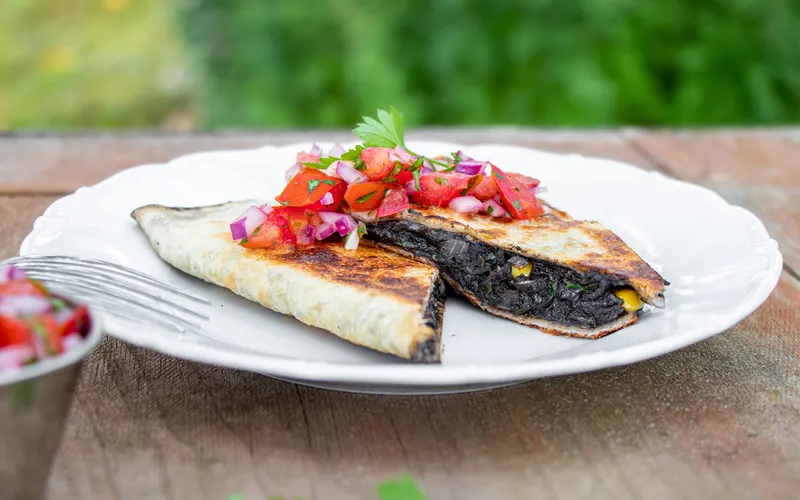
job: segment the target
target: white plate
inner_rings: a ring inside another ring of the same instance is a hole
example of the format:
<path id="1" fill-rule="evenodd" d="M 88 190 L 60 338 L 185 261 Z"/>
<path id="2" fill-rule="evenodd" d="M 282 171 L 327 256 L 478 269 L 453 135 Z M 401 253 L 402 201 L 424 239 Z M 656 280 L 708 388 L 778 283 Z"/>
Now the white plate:
<path id="1" fill-rule="evenodd" d="M 284 187 L 284 172 L 294 161 L 295 153 L 309 144 L 192 154 L 168 163 L 135 167 L 55 202 L 36 223 L 21 247 L 21 254 L 59 254 L 105 259 L 143 271 L 167 282 L 207 296 L 215 305 L 204 335 L 173 335 L 157 331 L 145 331 L 107 317 L 107 332 L 132 343 L 181 358 L 257 372 L 301 383 L 344 390 L 395 393 L 453 392 L 500 386 L 542 377 L 582 372 L 640 361 L 673 351 L 726 330 L 754 311 L 776 286 L 782 267 L 782 255 L 760 221 L 750 212 L 730 205 L 709 190 L 616 162 L 498 145 L 460 146 L 455 144 L 422 142 L 408 145 L 425 155 L 464 150 L 473 157 L 490 160 L 503 168 L 540 178 L 550 191 L 543 198 L 577 218 L 598 220 L 621 237 L 672 284 L 666 290 L 667 308 L 647 312 L 637 324 L 598 340 L 570 339 L 549 335 L 485 313 L 456 297 L 448 298 L 443 331 L 444 351 L 442 365 L 414 365 L 346 343 L 331 334 L 270 311 L 221 289 L 177 272 L 158 258 L 128 213 L 150 202 L 174 206 L 195 206 L 248 198 L 272 199 Z"/>

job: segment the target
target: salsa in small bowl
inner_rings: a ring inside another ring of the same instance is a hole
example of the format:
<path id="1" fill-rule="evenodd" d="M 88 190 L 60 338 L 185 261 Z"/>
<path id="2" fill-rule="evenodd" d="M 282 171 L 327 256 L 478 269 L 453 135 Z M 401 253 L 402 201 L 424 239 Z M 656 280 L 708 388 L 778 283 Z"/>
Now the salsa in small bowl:
<path id="1" fill-rule="evenodd" d="M 71 403 L 75 386 L 83 360 L 99 342 L 102 336 L 99 317 L 93 312 L 92 308 L 66 293 L 49 287 L 30 277 L 20 268 L 0 265 L 0 443 L 0 483 L 5 494 L 10 498 L 38 499 L 42 497 L 45 485 Z"/>

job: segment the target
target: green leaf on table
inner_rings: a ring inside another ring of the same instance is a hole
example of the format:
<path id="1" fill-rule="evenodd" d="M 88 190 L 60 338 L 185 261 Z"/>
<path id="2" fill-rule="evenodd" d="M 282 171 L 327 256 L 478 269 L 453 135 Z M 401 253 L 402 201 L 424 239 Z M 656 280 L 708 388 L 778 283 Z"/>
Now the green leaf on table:
<path id="1" fill-rule="evenodd" d="M 414 480 L 411 476 L 406 475 L 397 480 L 387 481 L 379 485 L 378 490 L 379 496 L 379 500 L 426 500 L 426 497 Z"/>

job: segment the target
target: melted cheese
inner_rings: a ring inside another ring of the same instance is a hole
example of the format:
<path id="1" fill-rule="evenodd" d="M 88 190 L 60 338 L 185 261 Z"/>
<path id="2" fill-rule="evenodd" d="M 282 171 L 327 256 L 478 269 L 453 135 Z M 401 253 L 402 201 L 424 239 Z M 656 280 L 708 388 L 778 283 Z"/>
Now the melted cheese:
<path id="1" fill-rule="evenodd" d="M 615 294 L 619 299 L 623 301 L 623 308 L 628 312 L 633 312 L 637 311 L 642 308 L 642 302 L 637 292 L 632 289 L 627 288 L 616 291 Z"/>
<path id="2" fill-rule="evenodd" d="M 532 270 L 532 263 L 528 262 L 524 267 L 516 267 L 512 266 L 511 269 L 512 277 L 517 278 L 515 277 L 522 276 L 529 276 Z"/>

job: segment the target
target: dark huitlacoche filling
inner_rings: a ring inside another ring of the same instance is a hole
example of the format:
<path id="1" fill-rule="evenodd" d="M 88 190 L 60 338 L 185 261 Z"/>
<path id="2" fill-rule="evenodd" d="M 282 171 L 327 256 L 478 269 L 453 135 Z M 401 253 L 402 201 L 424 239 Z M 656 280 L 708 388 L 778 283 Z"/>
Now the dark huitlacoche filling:
<path id="1" fill-rule="evenodd" d="M 446 290 L 444 282 L 440 275 L 436 280 L 432 287 L 426 307 L 423 313 L 423 319 L 424 323 L 438 333 L 440 331 L 446 297 Z M 416 348 L 416 352 L 413 358 L 417 361 L 428 362 L 436 358 L 437 350 L 437 346 L 440 341 L 440 337 L 436 336 L 427 339 L 417 344 Z"/>
<path id="2" fill-rule="evenodd" d="M 382 221 L 367 224 L 368 237 L 375 241 L 396 246 L 437 266 L 444 277 L 454 286 L 477 296 L 482 305 L 489 305 L 516 315 L 531 316 L 567 325 L 590 329 L 612 322 L 626 313 L 622 300 L 615 295 L 615 291 L 626 286 L 624 281 L 597 272 L 583 273 L 551 263 L 529 258 L 491 246 L 463 234 L 429 228 L 418 223 L 406 221 Z M 516 268 L 518 276 L 512 275 L 512 268 Z"/>

